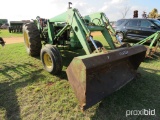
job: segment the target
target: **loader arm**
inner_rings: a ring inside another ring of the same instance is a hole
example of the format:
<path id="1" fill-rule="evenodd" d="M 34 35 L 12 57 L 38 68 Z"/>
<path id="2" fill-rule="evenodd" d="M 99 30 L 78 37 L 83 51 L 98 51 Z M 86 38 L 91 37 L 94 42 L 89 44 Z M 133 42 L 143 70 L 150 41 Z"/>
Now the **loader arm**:
<path id="1" fill-rule="evenodd" d="M 103 35 L 106 41 L 109 45 L 112 50 L 117 48 L 116 47 L 114 43 L 113 44 L 113 39 L 111 38 L 115 37 L 115 32 L 111 25 L 110 25 L 109 21 L 105 15 L 104 13 L 97 13 L 85 16 L 86 17 L 82 17 L 77 9 L 70 9 L 65 12 L 61 14 L 60 15 L 50 19 L 48 25 L 51 29 L 48 29 L 49 37 L 49 39 L 50 43 L 54 41 L 57 37 L 61 36 L 68 28 L 71 28 L 74 33 L 77 37 L 82 46 L 85 51 L 87 55 L 92 53 L 91 49 L 88 43 L 87 38 L 89 38 L 92 31 L 100 31 Z M 63 22 L 67 24 L 61 30 L 60 32 L 55 35 L 50 31 L 54 28 L 51 28 L 51 24 L 55 22 Z M 85 21 L 85 20 L 89 20 L 90 23 L 95 22 L 93 21 L 97 19 L 100 23 L 99 25 L 96 21 L 95 24 L 96 25 L 88 25 Z M 97 47 L 94 44 L 95 48 Z"/>
<path id="2" fill-rule="evenodd" d="M 116 33 L 112 26 L 110 25 L 109 20 L 103 12 L 99 12 L 95 13 L 88 15 L 84 17 L 85 19 L 89 20 L 90 23 L 94 23 L 97 27 L 101 27 L 104 29 L 98 30 L 102 32 L 102 34 L 106 40 L 106 41 L 109 45 L 111 48 L 112 49 L 116 49 L 116 47 L 114 43 L 113 42 L 115 39 L 117 42 Z"/>
<path id="3" fill-rule="evenodd" d="M 71 28 L 71 29 L 75 34 L 83 47 L 86 53 L 87 54 L 91 54 L 92 52 L 86 38 L 90 36 L 90 31 L 85 24 L 77 9 L 70 9 L 66 12 L 61 14 L 60 15 L 53 18 L 49 19 L 48 26 L 52 29 L 48 29 L 49 39 L 50 43 L 52 42 L 53 44 L 54 39 L 55 39 L 60 36 L 69 28 Z M 55 22 L 63 22 L 67 24 L 61 29 L 63 30 L 59 31 L 55 36 L 52 31 L 53 31 L 52 25 L 51 24 Z"/>
<path id="4" fill-rule="evenodd" d="M 73 28 L 72 29 L 76 35 L 84 49 L 86 53 L 87 54 L 91 54 L 92 52 L 90 48 L 88 43 L 87 38 L 88 37 L 90 36 L 90 30 L 89 30 L 84 22 L 84 21 L 80 15 L 77 9 L 69 9 L 68 12 L 68 16 L 67 20 L 69 25 Z"/>

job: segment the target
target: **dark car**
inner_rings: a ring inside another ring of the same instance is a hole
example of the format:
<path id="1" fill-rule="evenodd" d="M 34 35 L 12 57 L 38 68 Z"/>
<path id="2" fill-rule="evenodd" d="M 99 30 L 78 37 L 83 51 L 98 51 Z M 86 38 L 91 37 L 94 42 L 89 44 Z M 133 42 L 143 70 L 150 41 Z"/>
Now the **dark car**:
<path id="1" fill-rule="evenodd" d="M 119 38 L 123 41 L 139 41 L 151 35 L 157 31 L 159 31 L 160 29 L 160 21 L 155 19 L 146 19 L 134 18 L 132 19 L 121 19 L 117 21 L 114 27 L 114 28 L 116 32 L 119 36 Z"/>

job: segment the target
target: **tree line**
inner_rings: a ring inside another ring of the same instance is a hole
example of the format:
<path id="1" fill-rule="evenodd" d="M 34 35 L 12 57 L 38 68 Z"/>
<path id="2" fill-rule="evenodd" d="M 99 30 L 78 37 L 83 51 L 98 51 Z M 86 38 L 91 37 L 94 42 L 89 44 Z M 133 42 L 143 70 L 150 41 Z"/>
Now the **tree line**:
<path id="1" fill-rule="evenodd" d="M 160 14 L 158 14 L 158 11 L 155 7 L 150 13 L 149 11 L 148 18 L 160 18 Z"/>

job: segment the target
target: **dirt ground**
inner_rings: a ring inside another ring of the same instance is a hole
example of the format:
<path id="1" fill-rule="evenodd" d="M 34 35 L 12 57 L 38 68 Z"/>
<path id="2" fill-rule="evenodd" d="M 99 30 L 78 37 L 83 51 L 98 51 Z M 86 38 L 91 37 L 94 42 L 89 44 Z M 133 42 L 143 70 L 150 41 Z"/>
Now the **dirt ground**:
<path id="1" fill-rule="evenodd" d="M 90 33 L 94 36 L 98 36 L 103 34 L 100 32 L 94 32 Z"/>
<path id="2" fill-rule="evenodd" d="M 3 39 L 6 43 L 7 44 L 20 43 L 24 41 L 23 38 L 24 37 L 11 37 L 9 38 L 3 38 Z"/>

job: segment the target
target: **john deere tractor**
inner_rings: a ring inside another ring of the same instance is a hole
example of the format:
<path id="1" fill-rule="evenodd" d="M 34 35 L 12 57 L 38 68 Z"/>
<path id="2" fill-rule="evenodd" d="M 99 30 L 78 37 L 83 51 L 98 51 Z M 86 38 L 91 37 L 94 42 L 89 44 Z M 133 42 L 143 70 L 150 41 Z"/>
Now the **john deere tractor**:
<path id="1" fill-rule="evenodd" d="M 115 36 L 112 31 L 114 31 L 112 27 L 109 23 L 109 21 L 105 14 L 101 12 L 100 13 L 96 13 L 82 17 L 78 10 L 69 6 L 69 9 L 65 12 L 59 15 L 47 20 L 39 17 L 39 16 L 35 19 L 33 23 L 28 23 L 23 26 L 23 30 L 24 40 L 28 54 L 32 56 L 36 56 L 40 55 L 41 60 L 45 70 L 49 72 L 54 75 L 61 73 L 63 67 L 61 54 L 60 50 L 61 46 L 68 48 L 74 51 L 77 49 L 84 49 L 86 54 L 82 56 L 78 56 L 73 59 L 70 64 L 67 68 L 66 72 L 68 77 L 69 82 L 73 89 L 82 109 L 84 110 L 90 107 L 95 104 L 108 95 L 117 90 L 136 77 L 136 72 L 140 64 L 145 57 L 146 49 L 143 45 L 136 45 L 132 47 L 118 47 L 114 44 L 113 39 Z M 105 41 L 109 45 L 110 49 L 107 50 L 104 46 L 104 42 L 94 40 L 90 32 L 97 31 L 101 32 L 104 37 Z M 45 45 L 42 47 L 42 43 Z"/>

